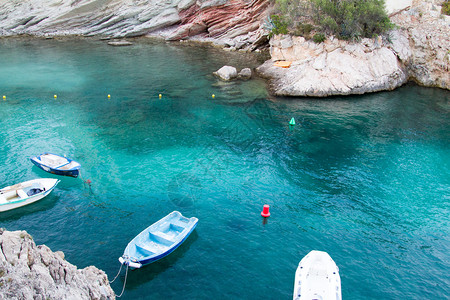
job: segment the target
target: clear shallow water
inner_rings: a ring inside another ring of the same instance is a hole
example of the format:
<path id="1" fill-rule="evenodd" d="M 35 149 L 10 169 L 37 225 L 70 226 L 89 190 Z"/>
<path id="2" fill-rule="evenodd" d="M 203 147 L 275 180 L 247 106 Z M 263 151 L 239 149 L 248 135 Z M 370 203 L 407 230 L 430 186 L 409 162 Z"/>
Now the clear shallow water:
<path id="1" fill-rule="evenodd" d="M 449 202 L 450 198 L 450 92 L 410 85 L 395 91 L 355 97 L 316 99 L 289 99 L 268 97 L 263 82 L 257 80 L 227 84 L 220 83 L 210 74 L 225 64 L 254 67 L 258 62 L 242 55 L 224 53 L 214 49 L 142 41 L 130 47 L 111 47 L 100 41 L 2 39 L 0 43 L 0 93 L 8 98 L 0 103 L 0 182 L 4 186 L 38 177 L 53 177 L 30 164 L 28 157 L 45 151 L 66 154 L 83 164 L 81 179 L 64 178 L 52 194 L 38 203 L 0 215 L 0 226 L 12 230 L 27 230 L 38 244 L 46 244 L 54 251 L 63 250 L 67 260 L 81 268 L 94 265 L 105 271 L 112 280 L 119 268 L 118 258 L 129 241 L 144 228 L 174 210 L 199 218 L 197 229 L 181 247 L 168 257 L 145 268 L 129 273 L 124 299 L 190 298 L 195 299 L 291 299 L 294 273 L 300 259 L 312 249 L 327 251 L 339 265 L 344 299 L 441 299 L 449 296 L 450 274 Z M 269 204 L 272 215 L 264 225 L 260 214 L 263 204 Z M 124 276 L 112 285 L 120 293 Z M 298 126 L 290 129 L 287 122 L 295 116 Z M 81 180 L 91 179 L 91 187 Z"/>

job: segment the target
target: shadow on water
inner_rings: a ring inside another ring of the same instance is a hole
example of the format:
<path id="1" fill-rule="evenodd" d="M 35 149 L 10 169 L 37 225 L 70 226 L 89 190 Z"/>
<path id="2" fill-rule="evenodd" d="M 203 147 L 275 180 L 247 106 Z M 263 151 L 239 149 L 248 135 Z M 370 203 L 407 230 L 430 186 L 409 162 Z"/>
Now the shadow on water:
<path id="1" fill-rule="evenodd" d="M 33 166 L 32 169 L 33 173 L 37 175 L 37 177 L 42 178 L 51 178 L 60 180 L 56 188 L 61 188 L 66 189 L 64 188 L 78 187 L 82 187 L 83 183 L 82 177 L 81 176 L 76 178 L 68 176 L 62 176 L 53 174 L 45 171 L 36 166 Z"/>
<path id="2" fill-rule="evenodd" d="M 170 254 L 166 257 L 142 268 L 133 270 L 128 270 L 128 276 L 126 286 L 126 290 L 131 290 L 137 288 L 142 285 L 152 280 L 162 273 L 174 267 L 179 259 L 183 257 L 198 238 L 198 234 L 195 230 L 187 239 L 187 240 Z M 123 284 L 125 273 L 121 277 L 122 281 L 120 282 Z"/>
<path id="3" fill-rule="evenodd" d="M 53 192 L 48 195 L 42 199 L 28 205 L 14 209 L 9 211 L 1 212 L 0 215 L 0 222 L 3 222 L 17 220 L 25 216 L 29 216 L 33 214 L 37 214 L 37 213 L 52 209 L 56 204 L 59 199 L 59 196 L 53 194 Z"/>

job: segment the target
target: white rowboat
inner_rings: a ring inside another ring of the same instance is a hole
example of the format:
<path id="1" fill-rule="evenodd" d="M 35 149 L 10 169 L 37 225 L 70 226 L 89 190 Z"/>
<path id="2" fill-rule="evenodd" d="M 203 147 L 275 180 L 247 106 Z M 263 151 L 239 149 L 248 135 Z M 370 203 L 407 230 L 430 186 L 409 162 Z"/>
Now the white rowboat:
<path id="1" fill-rule="evenodd" d="M 41 178 L 20 183 L 0 189 L 0 212 L 11 210 L 20 207 L 30 204 L 39 200 L 43 198 L 49 194 L 55 187 L 59 182 L 59 180 L 50 178 Z"/>

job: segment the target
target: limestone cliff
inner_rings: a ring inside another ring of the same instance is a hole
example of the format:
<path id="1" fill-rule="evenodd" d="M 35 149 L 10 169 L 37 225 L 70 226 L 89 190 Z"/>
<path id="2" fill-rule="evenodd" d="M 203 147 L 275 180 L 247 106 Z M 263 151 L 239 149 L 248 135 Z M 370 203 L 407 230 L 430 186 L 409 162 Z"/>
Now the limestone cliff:
<path id="1" fill-rule="evenodd" d="M 322 97 L 334 95 L 360 94 L 385 90 L 391 90 L 403 84 L 407 81 L 412 80 L 422 85 L 450 89 L 449 61 L 450 49 L 450 16 L 440 15 L 440 5 L 443 1 L 425 0 L 427 1 L 413 1 L 411 6 L 393 12 L 390 19 L 398 26 L 384 38 L 364 39 L 360 42 L 356 43 L 341 41 L 331 38 L 320 44 L 316 44 L 301 37 L 283 36 L 277 36 L 271 39 L 270 43 L 271 59 L 257 69 L 260 74 L 270 79 L 270 85 L 274 94 L 289 96 L 313 96 Z M 286 69 L 273 65 L 279 60 L 292 62 L 290 68 Z"/>
<path id="2" fill-rule="evenodd" d="M 66 261 L 63 253 L 59 251 L 54 253 L 45 245 L 37 246 L 30 235 L 24 231 L 20 231 L 10 232 L 0 228 L 0 299 L 115 299 L 115 295 L 109 284 L 108 278 L 104 272 L 92 266 L 80 269 Z"/>
<path id="3" fill-rule="evenodd" d="M 405 83 L 407 79 L 406 71 L 395 54 L 380 38 L 375 40 L 363 39 L 361 43 L 355 44 L 331 38 L 322 43 L 317 44 L 312 41 L 306 41 L 303 37 L 277 36 L 270 41 L 272 58 L 257 69 L 262 75 L 270 78 L 271 89 L 276 95 L 287 96 L 309 96 L 322 97 L 334 95 L 360 94 L 385 90 L 391 90 Z M 273 64 L 277 60 L 289 61 L 293 62 L 289 68 L 282 68 Z"/>
<path id="4" fill-rule="evenodd" d="M 152 0 L 6 0 L 0 0 L 0 36 L 25 34 L 51 36 L 56 35 L 94 35 L 115 38 L 141 36 L 154 33 L 162 29 L 167 29 L 162 36 L 170 40 L 177 40 L 200 34 L 207 38 L 211 38 L 236 48 L 255 48 L 264 34 L 262 27 L 262 21 L 265 17 L 268 0 L 170 0 L 164 1 Z"/>

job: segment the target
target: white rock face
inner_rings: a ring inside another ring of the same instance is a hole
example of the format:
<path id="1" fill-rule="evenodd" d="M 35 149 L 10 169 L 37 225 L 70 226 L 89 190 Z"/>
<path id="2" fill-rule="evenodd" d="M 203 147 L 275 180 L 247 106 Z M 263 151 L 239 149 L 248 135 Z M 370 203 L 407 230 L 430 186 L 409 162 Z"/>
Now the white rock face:
<path id="1" fill-rule="evenodd" d="M 115 299 L 115 295 L 109 284 L 108 278 L 104 272 L 93 266 L 90 266 L 80 270 L 75 266 L 66 261 L 63 253 L 59 251 L 53 253 L 46 245 L 36 246 L 31 236 L 26 231 L 20 231 L 10 232 L 0 228 L 0 299 L 96 299 L 100 300 Z"/>
<path id="2" fill-rule="evenodd" d="M 411 9 L 396 14 L 390 18 L 399 28 L 390 32 L 388 38 L 364 39 L 357 43 L 353 43 L 330 38 L 323 43 L 317 44 L 311 41 L 306 41 L 303 37 L 277 36 L 271 39 L 270 43 L 272 59 L 266 62 L 256 70 L 262 75 L 269 78 L 272 91 L 275 95 L 290 96 L 314 96 L 321 97 L 337 95 L 359 94 L 394 89 L 409 80 L 413 80 L 422 85 L 450 89 L 450 18 L 440 15 L 440 4 L 444 1 L 438 0 L 429 0 L 406 2 L 401 5 L 412 5 Z M 290 68 L 285 69 L 273 65 L 278 60 L 292 62 Z"/>
<path id="3" fill-rule="evenodd" d="M 287 36 L 277 36 L 271 40 L 272 59 L 263 64 L 257 70 L 264 75 L 273 78 L 271 82 L 271 88 L 276 95 L 291 96 L 313 96 L 322 97 L 334 95 L 360 94 L 384 90 L 391 90 L 403 84 L 407 79 L 404 68 L 393 51 L 386 46 L 380 46 L 381 41 L 366 39 L 356 44 L 332 39 L 320 44 L 297 37 L 292 37 L 292 47 L 284 48 L 281 42 L 286 43 Z M 276 60 L 285 60 L 293 62 L 290 68 L 281 68 L 274 65 Z"/>
<path id="4" fill-rule="evenodd" d="M 394 42 L 392 47 L 398 55 L 399 59 L 405 61 L 405 56 L 408 56 L 408 51 L 411 53 L 406 64 L 408 69 L 408 76 L 413 80 L 422 85 L 450 89 L 450 16 L 440 15 L 442 0 L 414 0 L 411 9 L 391 17 L 391 19 L 399 28 L 398 32 L 404 35 L 399 37 L 395 36 L 390 39 Z M 402 47 L 398 47 L 395 42 L 401 39 L 408 39 L 409 49 Z"/>
<path id="5" fill-rule="evenodd" d="M 411 6 L 413 1 L 411 0 L 386 0 L 385 3 L 386 9 L 389 15 L 390 14 L 396 12 Z"/>
<path id="6" fill-rule="evenodd" d="M 223 80 L 227 81 L 236 78 L 238 75 L 237 70 L 235 67 L 229 66 L 223 66 L 223 67 L 218 70 L 219 71 L 214 72 L 214 74 Z"/>

